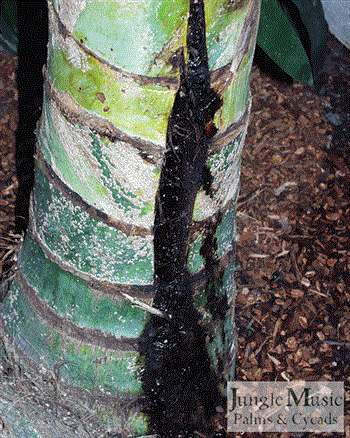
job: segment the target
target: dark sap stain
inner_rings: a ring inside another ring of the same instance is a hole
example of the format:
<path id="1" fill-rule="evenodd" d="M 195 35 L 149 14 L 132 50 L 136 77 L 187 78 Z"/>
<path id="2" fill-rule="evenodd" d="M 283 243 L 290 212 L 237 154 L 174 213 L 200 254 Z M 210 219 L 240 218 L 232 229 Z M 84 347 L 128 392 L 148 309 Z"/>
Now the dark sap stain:
<path id="1" fill-rule="evenodd" d="M 212 197 L 212 192 L 211 188 L 213 180 L 213 177 L 211 173 L 209 168 L 206 166 L 203 167 L 202 176 L 202 186 L 204 191 L 208 196 Z"/>
<path id="2" fill-rule="evenodd" d="M 105 95 L 103 94 L 105 93 L 99 92 L 97 93 L 96 94 L 96 98 L 102 103 L 104 103 L 106 99 Z"/>
<path id="3" fill-rule="evenodd" d="M 210 366 L 210 361 L 205 346 L 206 332 L 198 323 L 199 316 L 190 304 L 186 311 L 186 318 L 183 322 L 175 321 L 167 321 L 155 316 L 150 319 L 143 334 L 140 344 L 140 353 L 145 357 L 145 367 L 143 375 L 143 388 L 146 398 L 146 407 L 145 412 L 148 416 L 150 432 L 156 433 L 163 438 L 191 437 L 196 430 L 209 436 L 213 436 L 215 429 L 212 420 L 216 413 L 216 406 L 222 405 L 223 401 L 217 389 L 218 383 L 217 377 Z M 179 287 L 185 287 L 182 283 Z"/>
<path id="4" fill-rule="evenodd" d="M 155 205 L 154 236 L 154 277 L 155 295 L 153 306 L 163 312 L 164 318 L 151 315 L 140 338 L 139 347 L 140 357 L 143 364 L 142 385 L 145 398 L 144 412 L 148 415 L 149 433 L 156 433 L 162 438 L 185 438 L 196 437 L 198 432 L 208 437 L 219 437 L 215 424 L 216 406 L 224 406 L 224 400 L 218 388 L 219 380 L 211 365 L 206 348 L 206 340 L 210 334 L 200 323 L 200 315 L 193 305 L 193 288 L 187 267 L 188 243 L 195 199 L 200 186 L 210 195 L 212 177 L 206 165 L 209 141 L 217 130 L 212 119 L 222 103 L 220 98 L 210 86 L 210 75 L 208 64 L 205 31 L 205 22 L 203 1 L 190 0 L 187 41 L 187 65 L 185 65 L 183 50 L 180 55 L 180 83 L 168 122 L 166 146 Z M 208 287 L 208 305 L 214 318 L 220 318 L 228 305 L 224 302 L 216 302 L 217 295 L 215 289 L 211 290 L 210 284 L 220 285 L 221 279 L 215 277 L 217 263 L 215 233 L 218 220 L 209 226 L 202 250 L 206 269 L 209 274 Z"/>
<path id="5" fill-rule="evenodd" d="M 174 52 L 168 61 L 172 68 L 171 72 L 175 72 L 180 66 L 182 53 L 182 48 L 179 48 Z"/>
<path id="6" fill-rule="evenodd" d="M 219 260 L 217 256 L 217 242 L 215 237 L 215 233 L 218 225 L 220 224 L 222 217 L 222 212 L 208 225 L 207 233 L 200 250 L 200 254 L 204 260 L 204 264 L 208 279 L 209 279 L 206 284 L 206 292 L 207 302 L 206 307 L 212 315 L 213 321 L 223 321 L 225 318 L 229 308 L 226 294 L 220 293 L 220 289 L 222 285 L 223 270 L 219 275 Z"/>

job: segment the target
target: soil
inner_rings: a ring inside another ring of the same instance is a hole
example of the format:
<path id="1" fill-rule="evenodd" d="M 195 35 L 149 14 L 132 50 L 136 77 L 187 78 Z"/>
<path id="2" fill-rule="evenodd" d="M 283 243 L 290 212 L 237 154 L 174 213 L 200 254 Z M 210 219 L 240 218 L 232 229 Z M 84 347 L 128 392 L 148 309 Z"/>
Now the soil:
<path id="1" fill-rule="evenodd" d="M 349 52 L 333 37 L 329 35 L 327 59 L 314 91 L 298 82 L 288 85 L 277 81 L 254 66 L 252 71 L 251 90 L 253 98 L 252 113 L 242 160 L 241 189 L 237 209 L 237 294 L 236 309 L 238 332 L 238 347 L 236 373 L 237 380 L 315 380 L 344 381 L 346 393 L 345 434 L 350 437 L 350 279 L 350 160 L 349 156 L 350 98 L 350 73 Z M 16 77 L 17 58 L 0 51 L 0 277 L 6 278 L 11 275 L 11 266 L 22 234 L 16 234 L 14 213 L 18 186 L 15 167 L 15 132 L 18 121 Z M 284 433 L 283 438 L 292 434 Z"/>

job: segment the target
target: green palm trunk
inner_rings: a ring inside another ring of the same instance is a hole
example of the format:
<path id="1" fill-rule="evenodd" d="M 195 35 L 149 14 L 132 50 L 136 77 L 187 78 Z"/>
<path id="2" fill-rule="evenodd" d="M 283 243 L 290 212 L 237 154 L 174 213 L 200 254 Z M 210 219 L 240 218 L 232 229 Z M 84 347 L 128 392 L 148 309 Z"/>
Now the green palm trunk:
<path id="1" fill-rule="evenodd" d="M 36 179 L 31 201 L 30 226 L 19 255 L 17 275 L 1 308 L 1 323 L 6 336 L 6 348 L 20 358 L 21 366 L 30 375 L 53 376 L 60 392 L 76 397 L 78 410 L 89 399 L 91 412 L 104 429 L 107 425 L 124 436 L 146 434 L 147 425 L 137 402 L 142 394 L 137 345 L 149 314 L 158 311 L 152 307 L 153 289 L 153 247 L 152 232 L 155 200 L 165 146 L 167 123 L 178 85 L 180 52 L 186 41 L 188 0 L 74 1 L 49 0 L 50 32 L 42 114 L 37 132 Z M 257 29 L 260 1 L 206 0 L 205 5 L 208 54 L 212 86 L 224 102 L 214 119 L 218 131 L 211 141 L 207 163 L 213 177 L 211 197 L 202 190 L 198 194 L 195 203 L 189 248 L 188 265 L 195 291 L 195 305 L 201 314 L 203 324 L 211 324 L 211 335 L 207 347 L 212 365 L 220 375 L 221 389 L 225 391 L 225 381 L 234 379 L 234 266 L 235 206 L 238 188 L 240 160 L 250 108 L 249 79 Z M 201 250 L 210 229 L 217 241 L 215 279 L 209 277 Z M 230 309 L 222 319 L 214 318 L 209 307 L 206 284 L 216 282 L 215 294 L 219 303 L 224 296 Z"/>

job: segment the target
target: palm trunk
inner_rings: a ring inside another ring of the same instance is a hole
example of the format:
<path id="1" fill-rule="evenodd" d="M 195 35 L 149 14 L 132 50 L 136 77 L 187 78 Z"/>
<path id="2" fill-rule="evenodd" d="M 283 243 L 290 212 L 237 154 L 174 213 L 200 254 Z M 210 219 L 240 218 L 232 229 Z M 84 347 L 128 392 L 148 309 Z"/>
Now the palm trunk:
<path id="1" fill-rule="evenodd" d="M 1 308 L 2 325 L 8 352 L 13 352 L 25 372 L 42 379 L 50 377 L 55 381 L 55 400 L 76 400 L 69 406 L 84 414 L 88 403 L 92 420 L 125 436 L 146 434 L 148 422 L 141 413 L 142 396 L 138 342 L 150 314 L 160 312 L 152 306 L 154 296 L 153 241 L 154 206 L 165 147 L 167 124 L 178 86 L 181 48 L 186 42 L 188 0 L 150 0 L 102 2 L 98 0 L 72 2 L 61 0 L 49 0 L 50 33 L 44 91 L 43 110 L 37 133 L 36 174 L 30 209 L 30 225 L 18 259 L 17 275 Z M 234 265 L 235 209 L 239 179 L 240 160 L 249 114 L 249 78 L 257 29 L 260 1 L 206 0 L 205 5 L 208 57 L 212 87 L 223 101 L 214 118 L 218 132 L 210 139 L 207 165 L 213 180 L 196 195 L 189 238 L 187 268 L 194 293 L 194 306 L 200 315 L 200 325 L 211 328 L 206 347 L 211 364 L 218 377 L 220 388 L 224 393 L 226 381 L 234 378 L 235 337 L 234 333 Z"/>

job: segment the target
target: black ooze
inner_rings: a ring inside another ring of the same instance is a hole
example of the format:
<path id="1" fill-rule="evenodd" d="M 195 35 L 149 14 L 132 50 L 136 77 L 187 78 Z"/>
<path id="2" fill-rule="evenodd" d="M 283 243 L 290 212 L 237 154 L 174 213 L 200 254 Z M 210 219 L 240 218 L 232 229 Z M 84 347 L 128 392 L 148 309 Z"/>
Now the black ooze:
<path id="1" fill-rule="evenodd" d="M 210 137 L 216 132 L 212 118 L 221 105 L 221 99 L 210 86 L 210 75 L 208 64 L 205 34 L 205 22 L 203 1 L 190 1 L 187 42 L 187 67 L 181 51 L 180 83 L 168 123 L 165 153 L 155 205 L 154 238 L 154 272 L 155 297 L 153 305 L 164 313 L 165 318 L 151 315 L 140 340 L 139 350 L 144 363 L 142 378 L 145 401 L 145 412 L 148 417 L 150 432 L 165 438 L 192 437 L 197 430 L 208 436 L 215 436 L 216 432 L 212 419 L 216 412 L 215 407 L 222 404 L 222 397 L 218 389 L 218 380 L 211 366 L 206 347 L 206 330 L 199 324 L 200 316 L 193 304 L 193 288 L 187 267 L 188 243 L 195 199 L 201 185 L 209 194 L 211 181 L 210 171 L 205 167 Z M 210 250 L 210 256 L 205 265 L 214 259 Z M 215 252 L 215 239 L 211 238 L 212 245 Z"/>

